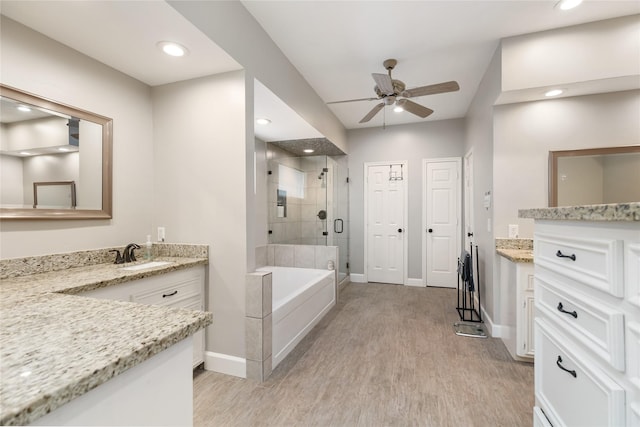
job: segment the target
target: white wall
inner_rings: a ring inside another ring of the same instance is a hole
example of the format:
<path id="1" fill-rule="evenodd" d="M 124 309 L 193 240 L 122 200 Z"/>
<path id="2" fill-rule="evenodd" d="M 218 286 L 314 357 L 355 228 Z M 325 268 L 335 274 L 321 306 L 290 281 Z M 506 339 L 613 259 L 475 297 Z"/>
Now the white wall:
<path id="1" fill-rule="evenodd" d="M 503 41 L 502 59 L 503 63 L 502 76 L 502 90 L 506 91 L 538 87 L 542 87 L 575 82 L 587 82 L 597 80 L 637 75 L 640 69 L 640 15 L 624 17 L 509 38 Z"/>
<path id="2" fill-rule="evenodd" d="M 407 227 L 408 243 L 408 278 L 418 279 L 422 278 L 422 263 L 424 259 L 422 252 L 422 158 L 462 157 L 464 144 L 464 119 L 455 119 L 414 124 L 362 129 L 348 131 L 348 142 L 350 149 L 348 159 L 350 183 L 349 191 L 350 195 L 349 211 L 350 221 L 350 261 L 351 273 L 364 274 L 364 187 L 363 178 L 365 162 L 408 160 L 409 174 L 408 178 L 409 222 Z"/>
<path id="3" fill-rule="evenodd" d="M 240 1 L 168 1 L 171 5 L 243 66 L 247 73 L 256 78 L 311 125 L 337 146 L 344 152 L 348 153 L 346 134 L 344 127 L 297 70 L 289 61 L 248 11 L 244 7 Z"/>
<path id="4" fill-rule="evenodd" d="M 640 141 L 640 90 L 629 91 L 498 106 L 495 110 L 494 123 L 495 128 L 494 155 L 495 237 L 508 237 L 508 224 L 519 224 L 521 237 L 533 237 L 533 220 L 517 218 L 518 209 L 548 206 L 548 151 L 633 145 Z"/>
<path id="5" fill-rule="evenodd" d="M 154 180 L 155 186 L 154 225 L 166 227 L 166 241 L 208 244 L 210 249 L 208 303 L 207 308 L 214 313 L 213 325 L 207 328 L 207 350 L 239 357 L 245 356 L 244 333 L 245 300 L 244 291 L 248 252 L 254 253 L 255 244 L 247 248 L 248 222 L 255 223 L 255 218 L 246 201 L 247 192 L 253 199 L 253 180 L 247 180 L 245 117 L 245 74 L 241 71 L 227 73 L 160 86 L 153 88 L 155 167 Z M 253 145 L 250 149 L 250 168 L 253 169 Z M 251 188 L 247 191 L 247 181 Z"/>
<path id="6" fill-rule="evenodd" d="M 123 245 L 133 241 L 140 242 L 151 232 L 153 151 L 151 98 L 149 87 L 136 80 L 2 16 L 0 28 L 0 74 L 2 83 L 63 103 L 112 118 L 114 123 L 113 132 L 113 220 L 1 221 L 0 258 L 11 258 Z"/>

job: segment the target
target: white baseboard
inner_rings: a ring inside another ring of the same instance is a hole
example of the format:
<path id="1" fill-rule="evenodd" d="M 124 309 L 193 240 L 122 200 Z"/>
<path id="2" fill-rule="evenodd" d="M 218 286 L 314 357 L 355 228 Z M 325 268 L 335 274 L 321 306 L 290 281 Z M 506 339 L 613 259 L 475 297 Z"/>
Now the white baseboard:
<path id="1" fill-rule="evenodd" d="M 484 322 L 487 327 L 489 334 L 494 338 L 500 338 L 502 337 L 501 330 L 502 329 L 501 325 L 495 324 L 493 322 L 491 318 L 484 309 L 484 307 L 481 308 L 481 309 Z"/>
<path id="2" fill-rule="evenodd" d="M 208 370 L 234 376 L 242 378 L 246 378 L 246 359 L 229 355 L 207 351 L 205 354 L 205 369 Z"/>
<path id="3" fill-rule="evenodd" d="M 487 313 L 484 308 L 480 306 L 479 301 L 478 303 L 477 295 L 474 295 L 474 302 L 476 307 L 480 307 L 481 312 L 483 321 L 486 327 L 487 327 L 487 331 L 491 337 L 496 338 L 502 338 L 501 329 L 501 325 L 494 324 L 492 319 Z"/>
<path id="4" fill-rule="evenodd" d="M 350 278 L 351 282 L 356 283 L 366 283 L 365 277 L 364 274 L 360 274 L 350 273 Z"/>
<path id="5" fill-rule="evenodd" d="M 411 278 L 407 278 L 407 283 L 406 281 L 405 286 L 423 287 L 427 287 L 426 286 L 423 282 L 422 279 Z"/>

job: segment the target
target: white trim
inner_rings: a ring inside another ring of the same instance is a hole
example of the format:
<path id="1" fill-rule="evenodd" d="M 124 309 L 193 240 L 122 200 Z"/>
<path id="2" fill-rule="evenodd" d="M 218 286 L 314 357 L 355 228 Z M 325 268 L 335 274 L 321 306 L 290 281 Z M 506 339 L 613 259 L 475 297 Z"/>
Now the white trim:
<path id="1" fill-rule="evenodd" d="M 457 242 L 456 254 L 461 253 L 461 239 L 462 221 L 461 217 L 462 211 L 462 159 L 459 157 L 449 157 L 445 158 L 431 158 L 422 160 L 422 181 L 421 185 L 422 189 L 421 193 L 422 203 L 422 228 L 421 232 L 422 238 L 422 276 L 426 286 L 428 284 L 427 267 L 427 212 L 426 199 L 427 163 L 452 162 L 456 162 L 456 168 L 457 176 L 456 181 L 457 193 L 456 197 L 457 201 L 456 217 L 457 221 L 456 236 L 456 244 Z"/>
<path id="2" fill-rule="evenodd" d="M 502 338 L 502 325 L 494 324 L 491 318 L 484 309 L 485 308 L 481 307 L 481 311 L 483 320 L 488 332 L 491 337 L 496 338 Z"/>
<path id="3" fill-rule="evenodd" d="M 246 378 L 246 359 L 229 355 L 207 351 L 205 354 L 205 369 L 211 371 L 217 372 L 242 378 Z"/>
<path id="4" fill-rule="evenodd" d="M 406 286 L 422 287 L 426 287 L 426 285 L 423 280 L 424 279 L 412 278 L 408 278 L 406 284 Z"/>
<path id="5" fill-rule="evenodd" d="M 368 248 L 367 244 L 368 226 L 367 222 L 368 210 L 368 168 L 371 166 L 381 166 L 401 164 L 404 171 L 403 181 L 404 181 L 403 201 L 404 207 L 404 236 L 403 259 L 404 263 L 403 268 L 403 284 L 407 286 L 408 278 L 408 237 L 409 233 L 408 208 L 408 180 L 409 176 L 408 165 L 408 161 L 404 160 L 398 161 L 389 161 L 367 162 L 364 163 L 363 171 L 364 175 L 363 179 L 364 187 L 364 216 L 363 220 L 364 226 L 364 278 L 363 282 L 368 282 L 367 272 L 368 270 Z M 352 273 L 352 281 L 356 282 L 353 278 Z"/>
<path id="6" fill-rule="evenodd" d="M 350 281 L 353 283 L 367 283 L 367 281 L 365 277 L 365 274 L 362 274 L 350 273 Z"/>

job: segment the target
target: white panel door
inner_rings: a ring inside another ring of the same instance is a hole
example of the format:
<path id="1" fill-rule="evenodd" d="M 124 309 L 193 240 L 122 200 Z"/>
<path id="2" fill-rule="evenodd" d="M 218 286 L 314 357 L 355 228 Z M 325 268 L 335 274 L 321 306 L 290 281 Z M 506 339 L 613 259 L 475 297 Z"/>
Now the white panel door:
<path id="1" fill-rule="evenodd" d="M 405 180 L 390 180 L 390 165 L 377 165 L 367 167 L 367 225 L 367 281 L 372 282 L 403 284 L 404 276 L 404 193 Z"/>
<path id="2" fill-rule="evenodd" d="M 444 161 L 426 161 L 425 187 L 426 191 L 426 223 L 427 227 L 426 252 L 426 286 L 433 286 L 455 288 L 457 284 L 457 260 L 460 253 L 460 159 L 455 159 Z"/>

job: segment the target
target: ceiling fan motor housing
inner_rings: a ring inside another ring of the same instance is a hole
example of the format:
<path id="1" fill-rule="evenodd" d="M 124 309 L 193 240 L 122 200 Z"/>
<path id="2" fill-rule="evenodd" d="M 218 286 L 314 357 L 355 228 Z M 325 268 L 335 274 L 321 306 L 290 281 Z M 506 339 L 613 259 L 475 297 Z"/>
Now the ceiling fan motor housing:
<path id="1" fill-rule="evenodd" d="M 404 91 L 406 86 L 405 85 L 403 81 L 397 80 L 393 79 L 395 80 L 392 80 L 393 88 L 393 93 L 388 93 L 388 94 L 381 91 L 377 85 L 374 88 L 374 90 L 378 96 L 378 97 L 382 98 L 388 96 L 398 96 Z"/>

